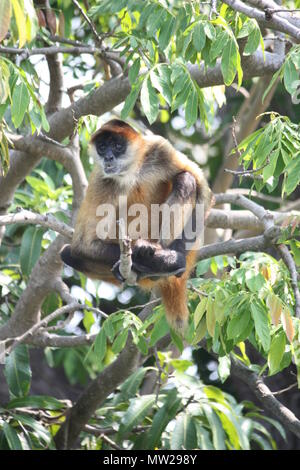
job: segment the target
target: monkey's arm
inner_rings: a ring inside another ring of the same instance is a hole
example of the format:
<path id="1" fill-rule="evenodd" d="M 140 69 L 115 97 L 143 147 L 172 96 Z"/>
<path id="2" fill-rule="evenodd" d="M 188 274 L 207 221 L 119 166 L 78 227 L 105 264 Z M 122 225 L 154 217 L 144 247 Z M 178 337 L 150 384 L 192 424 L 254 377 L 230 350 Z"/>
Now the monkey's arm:
<path id="1" fill-rule="evenodd" d="M 197 235 L 192 239 L 187 239 L 183 227 L 182 233 L 175 239 L 170 242 L 165 240 L 160 244 L 155 244 L 145 240 L 139 240 L 134 247 L 132 258 L 133 262 L 133 269 L 140 274 L 139 278 L 144 277 L 158 277 L 161 275 L 182 275 L 186 268 L 187 243 L 194 243 L 197 237 Z M 195 204 L 196 196 L 196 178 L 190 173 L 185 171 L 177 174 L 173 180 L 173 188 L 166 202 L 170 206 L 177 203 L 181 206 L 188 203 Z M 195 215 L 194 209 L 190 216 L 193 222 Z"/>

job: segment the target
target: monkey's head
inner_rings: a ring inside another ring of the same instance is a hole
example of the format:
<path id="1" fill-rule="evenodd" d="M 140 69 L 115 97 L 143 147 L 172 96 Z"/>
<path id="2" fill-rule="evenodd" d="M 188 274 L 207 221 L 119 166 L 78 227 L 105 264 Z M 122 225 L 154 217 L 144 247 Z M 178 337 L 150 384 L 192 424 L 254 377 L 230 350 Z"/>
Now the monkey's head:
<path id="1" fill-rule="evenodd" d="M 96 164 L 98 164 L 102 173 L 105 178 L 121 178 L 135 172 L 138 166 L 137 150 L 142 138 L 139 133 L 126 123 L 115 118 L 107 123 L 92 136 L 91 141 L 91 152 Z"/>

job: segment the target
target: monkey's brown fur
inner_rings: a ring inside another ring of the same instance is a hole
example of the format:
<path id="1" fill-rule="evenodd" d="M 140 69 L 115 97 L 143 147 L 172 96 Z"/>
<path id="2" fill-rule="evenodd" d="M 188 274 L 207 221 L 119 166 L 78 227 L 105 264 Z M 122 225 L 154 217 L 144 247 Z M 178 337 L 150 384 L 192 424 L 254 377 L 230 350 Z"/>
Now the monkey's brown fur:
<path id="1" fill-rule="evenodd" d="M 203 202 L 206 216 L 212 204 L 212 195 L 201 169 L 184 155 L 176 151 L 167 140 L 156 136 L 144 137 L 122 121 L 114 120 L 104 125 L 91 139 L 91 152 L 95 154 L 95 141 L 105 130 L 125 137 L 128 144 L 126 152 L 128 156 L 128 172 L 123 178 L 118 176 L 108 177 L 103 173 L 103 169 L 96 161 L 90 177 L 89 186 L 85 197 L 78 213 L 73 240 L 70 248 L 72 255 L 79 261 L 73 266 L 92 278 L 97 278 L 116 284 L 120 284 L 111 271 L 111 266 L 101 263 L 101 246 L 107 242 L 97 238 L 96 227 L 100 219 L 96 214 L 97 206 L 106 203 L 114 204 L 117 209 L 119 195 L 126 195 L 128 199 L 128 210 L 132 204 L 139 203 L 144 204 L 148 210 L 148 240 L 156 243 L 160 241 L 150 239 L 150 214 L 151 204 L 161 204 L 167 202 L 167 204 L 192 202 L 193 206 L 198 202 Z M 168 321 L 173 328 L 180 329 L 184 328 L 188 319 L 187 296 L 187 281 L 196 260 L 197 251 L 191 250 L 186 255 L 186 269 L 180 278 L 173 275 L 156 280 L 144 278 L 138 281 L 139 286 L 146 290 L 158 288 L 165 308 Z M 196 190 L 189 195 L 187 200 L 183 200 L 183 196 L 174 193 L 173 188 L 174 177 L 184 172 L 191 174 L 196 184 Z M 110 243 L 119 244 L 117 235 Z M 133 219 L 128 215 L 128 226 Z"/>

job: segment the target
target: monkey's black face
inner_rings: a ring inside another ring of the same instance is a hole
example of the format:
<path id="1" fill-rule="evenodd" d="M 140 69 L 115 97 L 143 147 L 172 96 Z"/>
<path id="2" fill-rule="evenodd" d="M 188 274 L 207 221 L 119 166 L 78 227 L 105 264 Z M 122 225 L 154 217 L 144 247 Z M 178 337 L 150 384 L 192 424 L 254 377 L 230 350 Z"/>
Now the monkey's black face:
<path id="1" fill-rule="evenodd" d="M 117 175 L 121 173 L 124 168 L 127 147 L 127 142 L 125 138 L 121 135 L 108 132 L 104 132 L 96 139 L 95 144 L 96 150 L 99 157 L 103 166 L 104 171 L 106 175 Z"/>

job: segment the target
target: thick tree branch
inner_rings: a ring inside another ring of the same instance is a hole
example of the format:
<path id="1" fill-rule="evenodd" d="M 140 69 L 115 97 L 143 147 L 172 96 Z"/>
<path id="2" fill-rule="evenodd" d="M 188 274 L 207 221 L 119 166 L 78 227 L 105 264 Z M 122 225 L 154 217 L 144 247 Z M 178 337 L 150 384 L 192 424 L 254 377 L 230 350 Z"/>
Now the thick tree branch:
<path id="1" fill-rule="evenodd" d="M 286 19 L 284 17 L 280 17 L 277 13 L 271 13 L 270 11 L 270 16 L 267 15 L 267 12 L 263 12 L 254 8 L 249 6 L 243 2 L 239 0 L 224 0 L 224 2 L 236 11 L 242 13 L 251 18 L 255 18 L 261 26 L 285 33 L 294 38 L 298 43 L 300 40 L 300 29 L 292 24 Z"/>
<path id="2" fill-rule="evenodd" d="M 39 225 L 43 227 L 51 229 L 63 235 L 66 239 L 71 240 L 73 233 L 73 229 L 65 223 L 60 221 L 50 214 L 45 214 L 45 215 L 34 213 L 26 210 L 22 210 L 19 212 L 0 216 L 0 226 L 15 224 L 29 225 L 30 224 Z"/>
<path id="3" fill-rule="evenodd" d="M 126 378 L 138 368 L 142 360 L 146 360 L 141 355 L 137 347 L 133 343 L 131 334 L 129 336 L 126 345 L 115 361 L 107 367 L 104 370 L 83 392 L 74 406 L 70 409 L 66 419 L 55 437 L 55 442 L 58 449 L 68 449 L 73 447 L 81 431 L 82 431 L 92 415 L 106 398 L 111 393 L 122 383 L 126 380 Z M 140 319 L 145 320 L 152 312 L 153 306 L 147 305 L 140 314 Z"/>
<path id="4" fill-rule="evenodd" d="M 47 60 L 49 71 L 50 76 L 49 93 L 46 109 L 47 114 L 52 114 L 60 109 L 62 104 L 63 90 L 63 75 L 62 58 L 60 54 L 56 54 L 52 56 L 47 56 Z"/>
<path id="5" fill-rule="evenodd" d="M 282 6 L 279 7 L 279 4 L 275 2 L 277 1 L 271 0 L 247 0 L 247 4 L 248 3 L 262 10 L 269 9 L 279 10 L 277 9 L 280 8 L 280 10 L 281 10 L 277 15 L 284 18 L 289 22 L 298 28 L 300 28 L 300 17 L 295 15 L 288 9 L 283 9 Z"/>
<path id="6" fill-rule="evenodd" d="M 264 382 L 262 378 L 250 370 L 236 359 L 232 360 L 231 373 L 248 385 L 250 389 L 254 392 L 261 403 L 264 409 L 269 411 L 277 419 L 289 430 L 299 438 L 300 438 L 300 422 L 294 414 L 274 397 L 271 391 Z"/>

